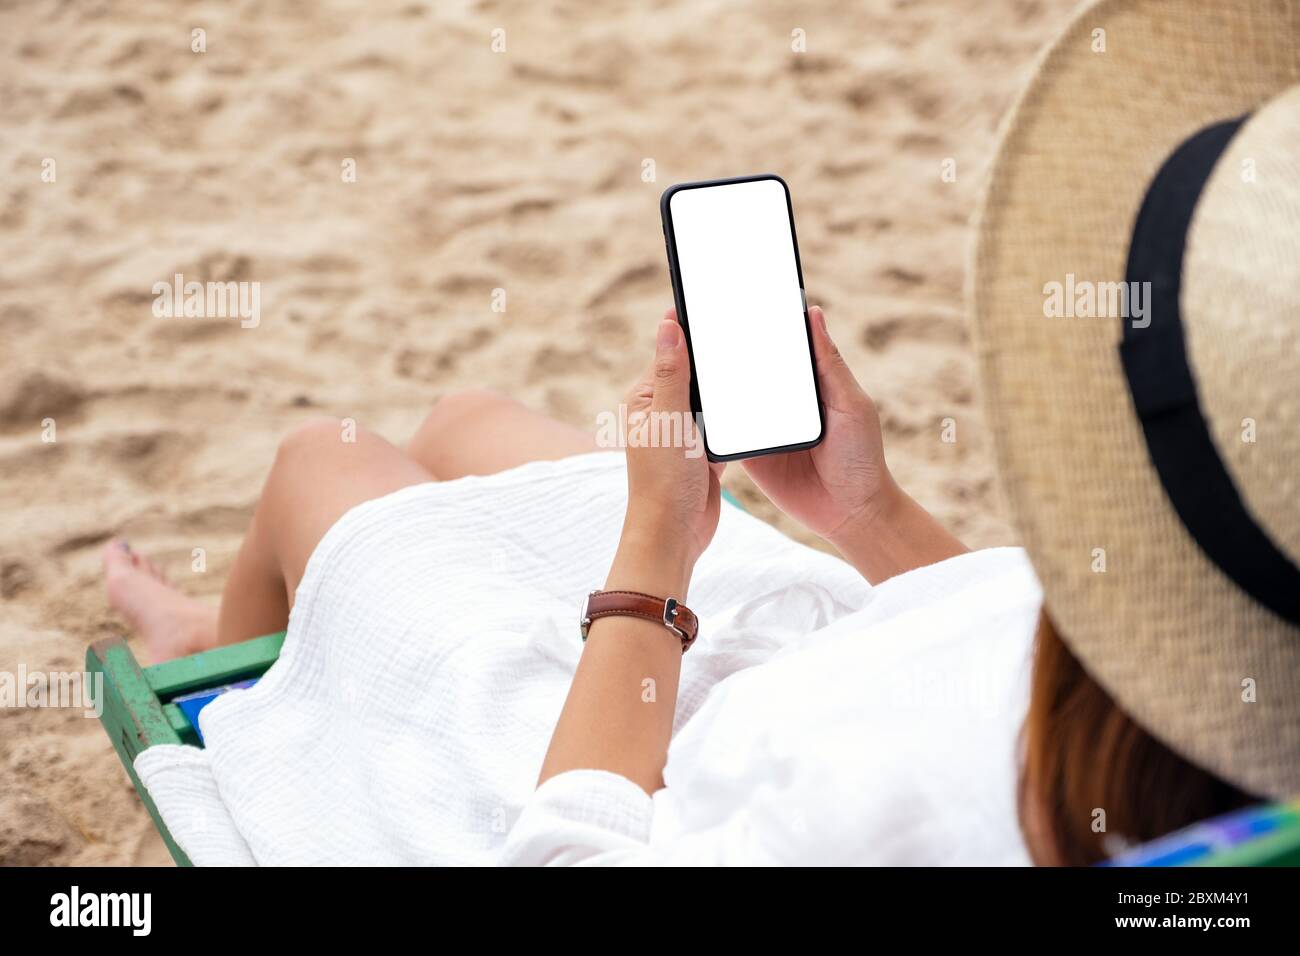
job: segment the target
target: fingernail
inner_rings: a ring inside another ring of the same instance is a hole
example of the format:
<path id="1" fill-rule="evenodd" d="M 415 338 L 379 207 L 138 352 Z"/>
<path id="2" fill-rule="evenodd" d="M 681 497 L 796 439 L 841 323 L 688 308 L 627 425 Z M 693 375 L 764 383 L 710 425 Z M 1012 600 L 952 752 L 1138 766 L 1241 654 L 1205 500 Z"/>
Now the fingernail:
<path id="1" fill-rule="evenodd" d="M 813 319 L 820 333 L 829 338 L 824 312 L 820 307 L 815 306 L 810 309 Z"/>
<path id="2" fill-rule="evenodd" d="M 665 320 L 660 323 L 658 332 L 657 343 L 658 348 L 663 350 L 672 349 L 677 346 L 679 339 L 679 326 L 675 321 Z"/>

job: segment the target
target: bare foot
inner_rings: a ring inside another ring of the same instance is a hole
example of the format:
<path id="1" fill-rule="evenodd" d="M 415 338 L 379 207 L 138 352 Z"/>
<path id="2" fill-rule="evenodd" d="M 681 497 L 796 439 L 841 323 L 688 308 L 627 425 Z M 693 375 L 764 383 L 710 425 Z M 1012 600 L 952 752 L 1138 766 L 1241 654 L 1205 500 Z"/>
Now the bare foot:
<path id="1" fill-rule="evenodd" d="M 103 549 L 103 560 L 109 601 L 112 607 L 121 613 L 144 642 L 153 664 L 207 649 L 216 644 L 218 609 L 183 594 L 168 582 L 156 566 L 134 551 L 122 539 L 112 539 Z"/>

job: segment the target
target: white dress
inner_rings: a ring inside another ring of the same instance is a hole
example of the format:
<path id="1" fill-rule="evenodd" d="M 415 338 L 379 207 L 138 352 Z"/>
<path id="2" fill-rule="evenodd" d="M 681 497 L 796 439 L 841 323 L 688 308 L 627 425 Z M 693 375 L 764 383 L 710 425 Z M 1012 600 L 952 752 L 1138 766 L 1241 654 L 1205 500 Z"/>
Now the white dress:
<path id="1" fill-rule="evenodd" d="M 501 474 L 411 487 L 352 509 L 329 531 L 312 556 L 299 588 L 281 658 L 254 689 L 227 693 L 202 712 L 207 748 L 154 747 L 137 757 L 136 768 L 177 841 L 196 863 L 233 864 L 660 864 L 1019 864 L 1028 862 L 1015 817 L 1015 745 L 1027 698 L 1029 651 L 1041 594 L 1022 551 L 1001 548 L 965 555 L 870 587 L 843 561 L 800 545 L 739 509 L 725 504 L 717 536 L 695 571 L 688 601 L 701 617 L 700 639 L 683 660 L 682 684 L 663 788 L 652 797 L 616 774 L 589 770 L 559 774 L 537 790 L 537 774 L 581 650 L 576 618 L 583 594 L 602 583 L 617 543 L 626 497 L 624 457 L 607 452 L 527 465 Z"/>

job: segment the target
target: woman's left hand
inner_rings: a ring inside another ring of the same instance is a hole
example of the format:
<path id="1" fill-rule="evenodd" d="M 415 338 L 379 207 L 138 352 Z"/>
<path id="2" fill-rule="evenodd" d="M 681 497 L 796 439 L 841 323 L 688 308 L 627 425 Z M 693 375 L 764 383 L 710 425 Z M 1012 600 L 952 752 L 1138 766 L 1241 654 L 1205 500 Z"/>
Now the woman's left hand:
<path id="1" fill-rule="evenodd" d="M 720 519 L 720 465 L 710 466 L 690 411 L 690 367 L 683 332 L 671 310 L 659 325 L 655 361 L 627 396 L 629 434 L 627 440 L 628 505 L 622 535 L 604 589 L 634 591 L 684 602 L 694 565 L 713 537 Z M 592 621 L 572 683 L 543 764 L 539 784 L 558 774 L 575 769 L 598 769 L 620 774 L 652 794 L 663 786 L 662 774 L 672 730 L 683 653 L 680 638 L 658 621 L 644 617 L 608 616 Z M 648 685 L 656 689 L 649 698 L 643 695 Z"/>
<path id="2" fill-rule="evenodd" d="M 690 365 L 684 336 L 673 309 L 668 311 L 658 327 L 655 360 L 628 395 L 628 436 L 627 459 L 629 494 L 628 506 L 619 553 L 631 552 L 637 561 L 652 562 L 654 566 L 679 569 L 684 576 L 676 587 L 683 593 L 695 562 L 710 543 L 718 525 L 720 509 L 720 477 L 725 466 L 708 462 L 700 433 L 690 409 Z M 671 573 L 665 587 L 673 586 Z"/>

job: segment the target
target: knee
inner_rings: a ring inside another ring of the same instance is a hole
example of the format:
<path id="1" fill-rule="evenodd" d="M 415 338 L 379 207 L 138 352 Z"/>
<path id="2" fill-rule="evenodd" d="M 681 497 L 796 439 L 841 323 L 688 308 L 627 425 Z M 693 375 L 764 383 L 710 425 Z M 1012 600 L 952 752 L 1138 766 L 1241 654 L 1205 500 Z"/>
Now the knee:
<path id="1" fill-rule="evenodd" d="M 438 399 L 422 424 L 414 440 L 418 442 L 434 440 L 437 435 L 453 427 L 485 417 L 500 409 L 518 404 L 512 399 L 496 390 L 480 387 L 470 387 L 449 391 Z"/>
<path id="2" fill-rule="evenodd" d="M 438 417 L 454 419 L 461 419 L 474 416 L 500 407 L 514 405 L 514 400 L 500 392 L 484 387 L 469 387 L 450 391 L 441 397 L 435 404 L 430 414 L 430 418 Z"/>
<path id="3" fill-rule="evenodd" d="M 366 433 L 352 419 L 333 419 L 324 418 L 311 420 L 296 426 L 285 435 L 278 447 L 273 471 L 281 472 L 286 470 L 316 467 L 336 459 L 350 448 L 355 447 Z"/>

